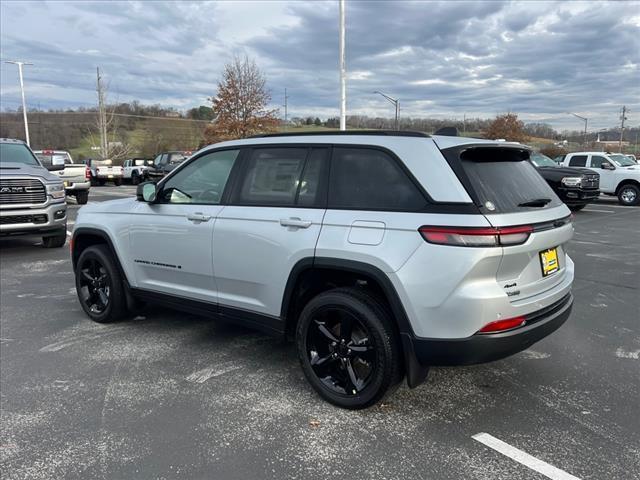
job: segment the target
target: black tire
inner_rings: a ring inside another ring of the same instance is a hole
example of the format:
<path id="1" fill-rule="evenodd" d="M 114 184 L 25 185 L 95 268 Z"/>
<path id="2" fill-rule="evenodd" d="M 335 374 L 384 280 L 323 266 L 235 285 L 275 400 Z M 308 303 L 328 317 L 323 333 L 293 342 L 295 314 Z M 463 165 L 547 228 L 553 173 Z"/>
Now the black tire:
<path id="1" fill-rule="evenodd" d="M 106 180 L 104 179 L 99 179 L 101 178 L 97 179 L 97 182 L 99 186 L 104 186 L 106 184 Z"/>
<path id="2" fill-rule="evenodd" d="M 59 235 L 43 237 L 42 242 L 44 248 L 59 248 L 65 245 L 66 241 L 66 229 L 64 233 Z"/>
<path id="3" fill-rule="evenodd" d="M 137 172 L 133 172 L 131 177 L 131 181 L 133 185 L 138 185 L 141 181 L 141 179 L 138 173 Z"/>
<path id="4" fill-rule="evenodd" d="M 618 192 L 618 197 L 620 205 L 631 206 L 635 206 L 640 204 L 640 189 L 637 185 L 633 184 L 626 184 L 621 186 Z"/>
<path id="5" fill-rule="evenodd" d="M 88 202 L 89 192 L 88 190 L 83 190 L 85 191 L 80 191 L 76 192 L 75 196 L 77 204 L 83 205 L 87 203 Z"/>
<path id="6" fill-rule="evenodd" d="M 107 323 L 119 320 L 126 314 L 126 304 L 124 288 L 121 276 L 110 251 L 106 245 L 95 245 L 84 250 L 77 261 L 75 275 L 76 290 L 80 304 L 87 315 L 94 321 L 101 323 Z"/>
<path id="7" fill-rule="evenodd" d="M 97 179 L 93 176 L 91 176 L 90 179 L 90 185 L 93 186 L 97 186 L 98 184 Z"/>
<path id="8" fill-rule="evenodd" d="M 582 204 L 584 205 L 570 205 L 568 206 L 570 210 L 574 212 L 582 210 L 584 207 L 585 209 L 586 204 Z"/>
<path id="9" fill-rule="evenodd" d="M 369 407 L 382 400 L 403 378 L 404 372 L 399 338 L 387 309 L 377 298 L 358 288 L 338 288 L 321 293 L 308 302 L 300 315 L 296 331 L 296 342 L 299 360 L 306 378 L 320 396 L 334 405 L 349 409 L 360 409 Z"/>
<path id="10" fill-rule="evenodd" d="M 115 178 L 113 181 L 114 185 L 116 186 L 120 186 L 122 183 L 122 179 L 120 178 Z"/>

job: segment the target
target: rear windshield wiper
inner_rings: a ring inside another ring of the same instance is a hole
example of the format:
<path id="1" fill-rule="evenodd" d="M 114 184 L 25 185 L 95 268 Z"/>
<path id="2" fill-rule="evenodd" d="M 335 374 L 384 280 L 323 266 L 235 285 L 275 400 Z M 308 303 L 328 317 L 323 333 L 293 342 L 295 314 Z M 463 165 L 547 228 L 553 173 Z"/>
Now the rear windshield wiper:
<path id="1" fill-rule="evenodd" d="M 524 202 L 523 202 L 517 205 L 520 207 L 543 207 L 547 204 L 551 202 L 551 199 L 547 198 L 537 198 L 539 199 L 535 199 Z"/>

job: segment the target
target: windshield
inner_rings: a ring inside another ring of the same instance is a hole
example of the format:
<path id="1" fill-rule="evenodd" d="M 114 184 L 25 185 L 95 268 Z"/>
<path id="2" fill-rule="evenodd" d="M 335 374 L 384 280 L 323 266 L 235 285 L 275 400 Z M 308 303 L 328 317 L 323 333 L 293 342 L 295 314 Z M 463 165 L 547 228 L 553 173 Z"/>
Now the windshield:
<path id="1" fill-rule="evenodd" d="M 36 158 L 25 144 L 17 143 L 0 143 L 0 164 L 9 163 L 18 163 L 35 166 L 40 166 Z"/>
<path id="2" fill-rule="evenodd" d="M 559 165 L 550 158 L 540 153 L 532 153 L 530 157 L 531 160 L 536 167 L 556 167 Z"/>
<path id="3" fill-rule="evenodd" d="M 623 167 L 636 165 L 635 162 L 628 157 L 624 155 L 620 154 L 610 154 L 609 156 L 618 166 Z"/>

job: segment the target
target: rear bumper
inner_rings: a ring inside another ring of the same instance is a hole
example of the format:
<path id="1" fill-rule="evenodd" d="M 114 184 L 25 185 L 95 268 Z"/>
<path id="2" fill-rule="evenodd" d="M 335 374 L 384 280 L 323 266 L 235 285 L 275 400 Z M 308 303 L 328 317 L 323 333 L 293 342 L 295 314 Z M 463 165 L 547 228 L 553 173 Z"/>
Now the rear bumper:
<path id="1" fill-rule="evenodd" d="M 89 180 L 76 182 L 75 182 L 67 180 L 66 179 L 65 192 L 74 192 L 88 190 L 90 189 L 91 184 Z"/>
<path id="2" fill-rule="evenodd" d="M 559 328 L 568 318 L 572 310 L 573 296 L 569 294 L 557 302 L 543 309 L 527 315 L 527 321 L 525 325 L 516 329 L 501 333 L 489 334 L 477 334 L 470 337 L 459 339 L 432 339 L 417 337 L 407 333 L 403 334 L 403 344 L 410 343 L 416 359 L 421 366 L 443 366 L 468 365 L 488 362 L 504 358 L 526 349 Z"/>

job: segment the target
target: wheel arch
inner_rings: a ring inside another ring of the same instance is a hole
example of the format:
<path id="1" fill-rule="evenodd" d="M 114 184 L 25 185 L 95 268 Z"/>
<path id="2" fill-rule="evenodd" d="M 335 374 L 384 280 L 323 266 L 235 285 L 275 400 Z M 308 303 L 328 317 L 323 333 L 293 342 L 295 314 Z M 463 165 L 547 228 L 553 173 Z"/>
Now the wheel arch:
<path id="1" fill-rule="evenodd" d="M 412 388 L 421 384 L 426 378 L 429 368 L 419 364 L 414 351 L 412 339 L 414 335 L 408 316 L 397 292 L 388 275 L 374 265 L 358 261 L 325 257 L 307 257 L 298 261 L 291 270 L 284 292 L 281 309 L 281 317 L 285 323 L 285 332 L 289 337 L 295 330 L 299 314 L 306 303 L 316 295 L 331 288 L 348 285 L 358 285 L 362 283 L 363 287 L 383 296 L 385 302 L 389 309 L 397 331 L 404 359 L 408 385 Z"/>
<path id="2" fill-rule="evenodd" d="M 619 182 L 615 190 L 615 195 L 618 195 L 623 186 L 630 184 L 634 185 L 639 188 L 640 188 L 640 181 L 633 179 L 624 179 Z"/>

